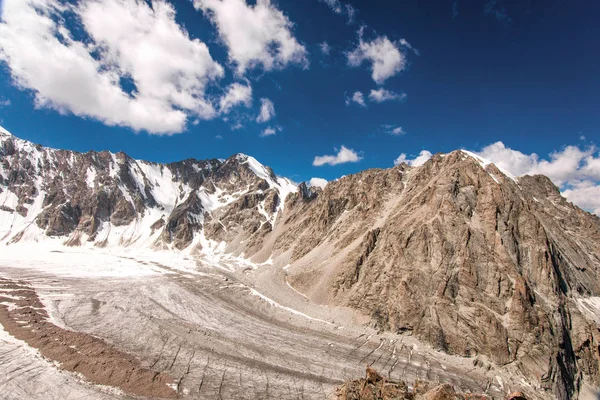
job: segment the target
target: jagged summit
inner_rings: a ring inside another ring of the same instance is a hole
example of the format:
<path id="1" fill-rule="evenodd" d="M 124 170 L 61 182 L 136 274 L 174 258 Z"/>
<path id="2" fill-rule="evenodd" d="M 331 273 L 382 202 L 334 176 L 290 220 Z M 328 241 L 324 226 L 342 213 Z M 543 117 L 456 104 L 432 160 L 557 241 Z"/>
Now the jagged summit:
<path id="1" fill-rule="evenodd" d="M 111 153 L 107 151 L 82 153 L 45 148 L 11 136 L 4 136 L 0 151 L 0 204 L 7 217 L 0 220 L 0 239 L 8 244 L 28 239 L 42 240 L 46 237 L 61 237 L 64 242 L 73 245 L 130 245 L 166 248 L 198 248 L 205 228 L 212 229 L 213 215 L 219 214 L 218 226 L 227 225 L 222 221 L 231 214 L 242 212 L 250 216 L 255 213 L 255 220 L 272 223 L 282 209 L 287 195 L 297 190 L 296 186 L 284 178 L 277 177 L 270 168 L 264 166 L 252 157 L 237 154 L 224 161 L 191 159 L 167 164 L 161 164 L 133 159 L 123 152 Z M 254 229 L 249 226 L 241 229 Z"/>

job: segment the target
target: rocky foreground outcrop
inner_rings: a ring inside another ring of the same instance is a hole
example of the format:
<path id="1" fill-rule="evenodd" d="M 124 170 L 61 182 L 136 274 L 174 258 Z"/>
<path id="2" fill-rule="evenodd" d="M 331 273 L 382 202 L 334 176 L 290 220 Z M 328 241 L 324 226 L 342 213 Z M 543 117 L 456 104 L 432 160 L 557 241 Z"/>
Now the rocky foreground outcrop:
<path id="1" fill-rule="evenodd" d="M 434 384 L 424 381 L 417 381 L 410 388 L 404 381 L 397 382 L 388 380 L 381 376 L 373 369 L 367 366 L 365 378 L 355 380 L 346 382 L 336 389 L 335 395 L 337 400 L 486 400 L 490 399 L 487 395 L 483 394 L 457 392 L 453 386 L 448 384 Z M 508 395 L 504 400 L 528 400 L 521 392 L 515 392 Z"/>
<path id="2" fill-rule="evenodd" d="M 576 398 L 584 382 L 600 388 L 600 219 L 567 202 L 548 178 L 539 175 L 516 178 L 465 150 L 437 155 L 418 168 L 402 164 L 389 169 L 372 169 L 329 182 L 324 189 L 294 185 L 251 157 L 237 154 L 226 160 L 187 160 L 166 165 L 134 160 L 123 153 L 95 152 L 81 153 L 43 148 L 1 131 L 0 136 L 0 242 L 43 241 L 50 237 L 69 245 L 124 246 L 186 251 L 201 256 L 227 253 L 259 263 L 284 267 L 288 282 L 317 304 L 348 306 L 367 316 L 377 329 L 416 336 L 440 351 L 474 358 L 479 364 L 519 370 L 532 390 L 561 399 Z"/>

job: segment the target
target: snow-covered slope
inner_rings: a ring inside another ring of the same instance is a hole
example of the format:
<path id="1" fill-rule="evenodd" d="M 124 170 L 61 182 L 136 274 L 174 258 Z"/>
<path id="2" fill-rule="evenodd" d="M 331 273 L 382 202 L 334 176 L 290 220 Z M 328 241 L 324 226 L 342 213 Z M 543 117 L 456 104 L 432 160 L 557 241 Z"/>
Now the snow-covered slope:
<path id="1" fill-rule="evenodd" d="M 167 164 L 161 164 L 132 159 L 124 153 L 96 152 L 81 153 L 46 148 L 15 137 L 5 130 L 0 128 L 0 243 L 8 244 L 25 241 L 59 241 L 64 244 L 83 246 L 112 246 L 199 251 L 235 236 L 240 241 L 257 235 L 256 223 L 265 234 L 272 230 L 279 214 L 283 211 L 286 197 L 298 189 L 289 179 L 279 177 L 252 157 L 240 153 L 226 160 L 188 160 Z"/>

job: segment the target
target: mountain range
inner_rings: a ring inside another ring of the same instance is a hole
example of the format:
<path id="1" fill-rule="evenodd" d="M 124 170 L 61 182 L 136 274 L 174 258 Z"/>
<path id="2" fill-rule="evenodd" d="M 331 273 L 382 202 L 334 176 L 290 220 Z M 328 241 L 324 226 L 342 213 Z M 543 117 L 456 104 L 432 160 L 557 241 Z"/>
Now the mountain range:
<path id="1" fill-rule="evenodd" d="M 124 247 L 183 252 L 218 268 L 257 267 L 266 264 L 281 268 L 289 283 L 317 304 L 349 307 L 363 314 L 365 322 L 383 331 L 413 335 L 441 351 L 472 358 L 475 364 L 492 364 L 518 370 L 532 389 L 563 400 L 576 397 L 584 384 L 600 387 L 600 218 L 569 203 L 549 179 L 541 175 L 516 177 L 465 149 L 437 155 L 418 168 L 404 163 L 389 169 L 371 169 L 330 182 L 323 188 L 291 182 L 250 156 L 238 153 L 227 159 L 197 160 L 191 159 L 165 164 L 136 160 L 123 153 L 93 152 L 82 153 L 51 149 L 22 140 L 0 129 L 0 245 L 22 242 L 58 242 L 66 246 Z"/>

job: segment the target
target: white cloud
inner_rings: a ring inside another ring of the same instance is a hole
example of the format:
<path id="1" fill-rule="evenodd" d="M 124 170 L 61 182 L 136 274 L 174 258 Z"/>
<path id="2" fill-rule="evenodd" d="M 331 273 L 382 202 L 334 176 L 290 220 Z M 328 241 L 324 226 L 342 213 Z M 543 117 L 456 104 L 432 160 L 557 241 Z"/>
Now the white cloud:
<path id="1" fill-rule="evenodd" d="M 269 136 L 276 135 L 277 132 L 279 132 L 283 131 L 283 128 L 281 126 L 271 127 L 269 126 L 262 131 L 259 136 L 261 137 L 265 137 Z"/>
<path id="2" fill-rule="evenodd" d="M 347 4 L 348 5 L 345 5 L 348 21 L 349 24 L 353 22 L 354 22 L 355 16 L 357 12 L 355 8 L 351 5 Z"/>
<path id="3" fill-rule="evenodd" d="M 406 59 L 404 54 L 400 51 L 399 47 L 385 36 L 380 36 L 369 42 L 363 40 L 363 29 L 359 29 L 359 44 L 355 49 L 347 54 L 348 65 L 354 67 L 358 67 L 365 61 L 371 62 L 372 79 L 378 84 L 382 84 L 389 78 L 402 71 L 406 66 Z"/>
<path id="4" fill-rule="evenodd" d="M 366 107 L 366 105 L 363 93 L 359 91 L 355 91 L 352 96 L 346 98 L 345 103 L 347 106 L 354 102 L 355 103 L 363 107 Z"/>
<path id="5" fill-rule="evenodd" d="M 337 14 L 341 14 L 343 9 L 342 10 L 342 5 L 339 0 L 320 0 L 323 2 L 327 4 L 331 9 L 331 10 Z"/>
<path id="6" fill-rule="evenodd" d="M 401 126 L 387 125 L 382 125 L 383 130 L 387 133 L 394 136 L 401 136 L 406 134 L 407 133 Z"/>
<path id="7" fill-rule="evenodd" d="M 252 90 L 251 86 L 247 85 L 243 85 L 239 83 L 235 82 L 229 86 L 225 94 L 220 101 L 220 109 L 221 113 L 227 113 L 233 108 L 238 105 L 242 104 L 246 106 L 246 107 L 250 107 L 252 103 Z"/>
<path id="8" fill-rule="evenodd" d="M 371 90 L 369 97 L 371 101 L 379 103 L 387 101 L 396 100 L 402 100 L 407 97 L 406 93 L 399 94 L 392 91 L 387 90 L 383 88 L 376 90 Z"/>
<path id="9" fill-rule="evenodd" d="M 313 166 L 322 166 L 326 164 L 333 166 L 339 164 L 352 162 L 356 162 L 361 161 L 363 157 L 361 156 L 352 149 L 349 149 L 343 146 L 338 150 L 336 149 L 337 153 L 336 155 L 332 155 L 316 156 L 313 162 Z"/>
<path id="10" fill-rule="evenodd" d="M 400 45 L 405 47 L 409 49 L 415 53 L 416 55 L 420 55 L 420 52 L 415 48 L 406 40 L 402 38 L 398 42 Z"/>
<path id="11" fill-rule="evenodd" d="M 21 88 L 34 92 L 36 106 L 99 120 L 108 125 L 127 126 L 137 131 L 145 130 L 151 133 L 174 133 L 183 131 L 189 116 L 207 119 L 216 117 L 216 111 L 205 95 L 206 86 L 224 76 L 223 68 L 213 60 L 206 45 L 197 39 L 191 39 L 186 31 L 176 23 L 174 6 L 162 0 L 155 0 L 150 8 L 145 1 L 127 0 L 90 0 L 69 6 L 59 0 L 5 0 L 3 4 L 2 21 L 0 25 L 0 59 L 6 63 L 16 84 Z M 77 41 L 66 27 L 63 16 L 68 14 L 78 20 L 88 37 L 85 41 Z M 131 80 L 136 87 L 130 94 L 121 87 L 120 79 Z"/>
<path id="12" fill-rule="evenodd" d="M 497 166 L 505 169 L 517 176 L 541 174 L 548 176 L 553 182 L 563 190 L 562 194 L 570 201 L 585 209 L 600 215 L 600 154 L 595 146 L 583 150 L 576 146 L 566 146 L 562 150 L 552 152 L 547 159 L 541 159 L 536 153 L 526 154 L 507 147 L 501 142 L 496 142 L 485 147 L 477 154 L 494 162 Z"/>
<path id="13" fill-rule="evenodd" d="M 276 135 L 276 129 L 275 129 L 271 127 L 267 127 L 261 132 L 260 137 L 265 137 L 269 136 Z"/>
<path id="14" fill-rule="evenodd" d="M 319 187 L 323 189 L 324 189 L 328 182 L 326 179 L 315 177 L 314 177 L 310 179 L 309 184 L 310 187 Z"/>
<path id="15" fill-rule="evenodd" d="M 432 153 L 426 150 L 422 150 L 416 158 L 412 159 L 408 159 L 406 153 L 401 153 L 398 158 L 394 161 L 394 165 L 398 165 L 404 162 L 413 167 L 417 167 L 422 165 L 432 157 Z"/>
<path id="16" fill-rule="evenodd" d="M 0 108 L 2 108 L 7 107 L 11 105 L 11 103 L 10 99 L 4 98 L 0 98 Z"/>
<path id="17" fill-rule="evenodd" d="M 333 12 L 337 14 L 343 15 L 347 15 L 348 23 L 354 22 L 353 21 L 356 13 L 356 9 L 352 5 L 348 4 L 343 4 L 338 0 L 320 0 L 325 3 L 326 3 Z"/>
<path id="18" fill-rule="evenodd" d="M 248 70 L 262 65 L 265 71 L 283 68 L 289 64 L 298 64 L 304 67 L 308 67 L 307 51 L 305 47 L 297 41 L 292 32 L 293 24 L 270 0 L 257 0 L 255 5 L 248 5 L 245 0 L 194 0 L 194 6 L 204 12 L 218 29 L 221 40 L 227 47 L 230 61 L 236 64 L 236 69 L 239 74 L 243 74 Z"/>
<path id="19" fill-rule="evenodd" d="M 231 130 L 234 131 L 239 130 L 245 127 L 244 126 L 240 121 L 236 122 L 232 125 L 230 127 Z"/>
<path id="20" fill-rule="evenodd" d="M 583 150 L 576 146 L 568 146 L 560 151 L 555 151 L 549 155 L 549 160 L 541 159 L 535 153 L 527 154 L 508 148 L 501 142 L 497 142 L 483 148 L 478 154 L 517 176 L 526 175 L 542 174 L 548 176 L 556 185 L 560 186 L 586 179 L 593 179 L 600 180 L 600 159 L 593 156 L 597 149 L 593 147 Z"/>
<path id="21" fill-rule="evenodd" d="M 275 116 L 275 112 L 274 105 L 272 101 L 266 98 L 260 98 L 261 106 L 259 114 L 257 118 L 255 122 L 262 123 L 266 122 L 270 120 Z"/>
<path id="22" fill-rule="evenodd" d="M 223 136 L 219 135 L 216 135 L 215 138 L 219 140 L 223 139 Z"/>
<path id="23" fill-rule="evenodd" d="M 564 190 L 562 193 L 567 199 L 580 207 L 593 213 L 600 216 L 600 185 L 590 181 L 584 181 L 578 187 Z"/>
<path id="24" fill-rule="evenodd" d="M 325 55 L 329 55 L 331 50 L 331 48 L 329 44 L 325 41 L 321 43 L 320 42 L 319 46 L 321 53 Z"/>

